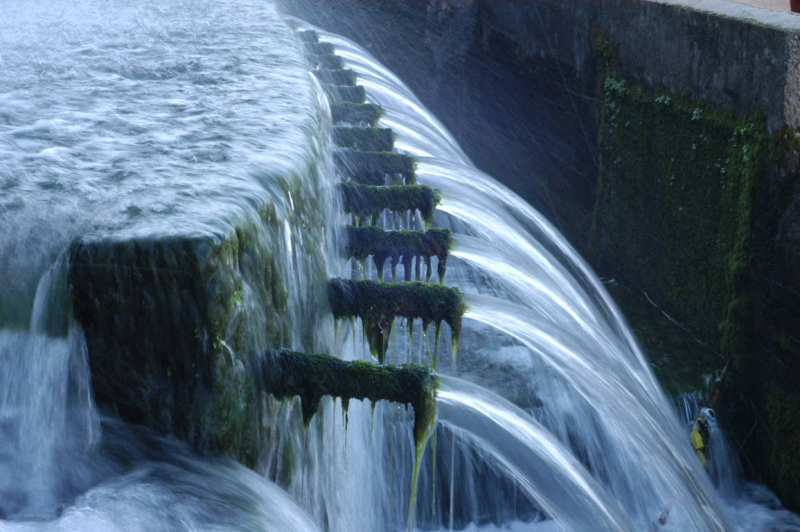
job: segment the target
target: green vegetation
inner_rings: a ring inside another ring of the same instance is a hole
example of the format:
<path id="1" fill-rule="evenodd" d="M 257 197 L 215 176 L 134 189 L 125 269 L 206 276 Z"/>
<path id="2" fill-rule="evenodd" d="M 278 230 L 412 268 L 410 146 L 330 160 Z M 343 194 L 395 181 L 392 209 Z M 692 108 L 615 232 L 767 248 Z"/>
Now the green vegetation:
<path id="1" fill-rule="evenodd" d="M 347 123 L 355 125 L 365 123 L 374 127 L 383 115 L 383 109 L 379 105 L 364 103 L 335 102 L 331 104 L 332 119 L 334 123 Z M 341 83 L 341 85 L 347 85 L 347 83 Z M 340 72 L 350 72 L 345 70 Z M 355 85 L 355 82 L 351 84 Z"/>
<path id="2" fill-rule="evenodd" d="M 328 294 L 334 317 L 338 319 L 360 318 L 372 352 L 380 362 L 384 362 L 389 339 L 395 318 L 405 318 L 412 324 L 414 319 L 421 319 L 424 332 L 431 323 L 435 325 L 438 337 L 441 323 L 445 322 L 451 327 L 454 352 L 457 347 L 461 329 L 462 319 L 466 307 L 462 294 L 457 288 L 420 282 L 405 282 L 389 284 L 371 281 L 355 281 L 335 279 L 328 282 Z"/>
<path id="3" fill-rule="evenodd" d="M 334 130 L 334 141 L 338 146 L 352 149 L 373 152 L 391 152 L 394 146 L 395 137 L 394 133 L 391 129 L 371 127 L 367 128 L 349 127 L 336 127 Z"/>
<path id="4" fill-rule="evenodd" d="M 366 91 L 363 86 L 358 85 L 354 86 L 347 85 L 343 86 L 337 85 L 324 84 L 323 87 L 329 99 L 333 103 L 339 103 L 343 102 L 356 103 L 364 103 L 366 100 Z"/>
<path id="5" fill-rule="evenodd" d="M 701 392 L 712 393 L 716 384 L 714 378 L 726 364 L 726 360 L 711 346 L 701 342 L 690 332 L 671 321 L 669 317 L 651 303 L 644 292 L 634 292 L 615 283 L 605 286 L 623 313 L 646 355 L 661 385 L 670 396 L 677 396 L 683 393 Z"/>
<path id="6" fill-rule="evenodd" d="M 425 260 L 426 268 L 425 280 L 429 281 L 432 274 L 431 257 L 435 256 L 439 258 L 438 269 L 439 283 L 443 282 L 446 271 L 447 257 L 452 245 L 451 231 L 447 229 L 431 229 L 425 232 L 417 231 L 386 231 L 373 227 L 348 227 L 348 242 L 347 255 L 363 263 L 368 257 L 372 256 L 379 274 L 379 279 L 383 279 L 383 270 L 386 259 L 391 259 L 392 281 L 394 281 L 396 267 L 402 259 L 405 275 L 405 281 L 412 281 L 412 260 L 416 258 L 416 281 L 421 279 L 421 261 Z"/>
<path id="7" fill-rule="evenodd" d="M 370 152 L 345 149 L 340 149 L 335 154 L 335 161 L 344 175 L 354 182 L 367 185 L 384 185 L 386 175 L 400 176 L 405 184 L 416 184 L 415 159 L 408 155 L 389 152 Z"/>
<path id="8" fill-rule="evenodd" d="M 343 183 L 339 185 L 342 195 L 345 212 L 354 215 L 355 226 L 372 225 L 377 222 L 385 208 L 391 212 L 403 214 L 404 212 L 419 210 L 426 227 L 430 227 L 434 211 L 440 200 L 439 192 L 429 187 L 421 185 L 391 186 L 387 187 L 362 185 L 351 183 Z"/>
<path id="9" fill-rule="evenodd" d="M 328 84 L 344 86 L 356 86 L 358 78 L 356 72 L 350 69 L 319 69 L 313 71 L 323 84 Z"/>
<path id="10" fill-rule="evenodd" d="M 365 361 L 347 362 L 329 355 L 301 353 L 283 350 L 274 350 L 266 353 L 254 367 L 257 373 L 256 380 L 261 389 L 281 399 L 297 396 L 301 397 L 304 420 L 307 424 L 316 412 L 323 396 L 342 398 L 344 406 L 351 399 L 375 402 L 382 400 L 411 405 L 415 413 L 414 439 L 425 440 L 435 418 L 435 402 L 436 378 L 430 370 L 420 365 L 410 364 L 399 366 L 381 366 Z"/>
<path id="11" fill-rule="evenodd" d="M 737 300 L 750 263 L 749 242 L 751 231 L 754 187 L 761 172 L 770 139 L 762 122 L 752 118 L 740 119 L 703 106 L 683 97 L 650 94 L 615 77 L 608 77 L 605 83 L 605 100 L 599 145 L 601 158 L 600 178 L 591 244 L 600 267 L 613 271 L 631 285 L 648 287 L 650 296 L 678 321 L 688 324 L 705 338 L 720 342 L 724 337 L 731 348 L 743 325 L 734 307 L 747 304 Z"/>
<path id="12" fill-rule="evenodd" d="M 786 421 L 800 416 L 800 395 L 787 371 L 797 365 L 796 341 L 786 339 L 793 333 L 787 312 L 774 303 L 773 289 L 765 286 L 781 278 L 785 260 L 772 241 L 800 179 L 797 162 L 800 149 L 797 132 L 789 128 L 770 135 L 763 117 L 726 112 L 686 95 L 646 90 L 624 80 L 615 69 L 616 50 L 596 32 L 594 50 L 604 71 L 602 118 L 599 137 L 600 169 L 590 248 L 597 268 L 630 286 L 644 288 L 665 313 L 686 326 L 732 363 L 733 371 L 726 384 L 725 398 L 743 397 L 756 409 L 742 412 L 741 403 L 724 418 L 770 486 L 790 509 L 800 509 L 800 431 Z"/>

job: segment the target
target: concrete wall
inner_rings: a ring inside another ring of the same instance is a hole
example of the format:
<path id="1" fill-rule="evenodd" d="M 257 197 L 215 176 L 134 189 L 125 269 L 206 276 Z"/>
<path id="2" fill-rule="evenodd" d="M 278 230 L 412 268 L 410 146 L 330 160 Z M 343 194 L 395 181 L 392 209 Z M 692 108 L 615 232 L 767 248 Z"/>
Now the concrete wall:
<path id="1" fill-rule="evenodd" d="M 785 11 L 792 11 L 791 0 L 732 0 L 742 3 L 744 3 L 760 7 Z"/>

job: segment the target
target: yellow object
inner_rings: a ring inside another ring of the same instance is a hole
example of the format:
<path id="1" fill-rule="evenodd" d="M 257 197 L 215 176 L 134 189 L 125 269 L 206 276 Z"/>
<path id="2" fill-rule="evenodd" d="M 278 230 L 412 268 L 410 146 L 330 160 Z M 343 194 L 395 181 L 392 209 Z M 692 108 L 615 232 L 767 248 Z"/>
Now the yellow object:
<path id="1" fill-rule="evenodd" d="M 706 446 L 702 436 L 698 430 L 698 426 L 700 419 L 699 417 L 694 423 L 692 429 L 691 434 L 691 438 L 694 449 L 704 467 L 706 466 L 707 462 L 705 455 L 704 450 Z"/>

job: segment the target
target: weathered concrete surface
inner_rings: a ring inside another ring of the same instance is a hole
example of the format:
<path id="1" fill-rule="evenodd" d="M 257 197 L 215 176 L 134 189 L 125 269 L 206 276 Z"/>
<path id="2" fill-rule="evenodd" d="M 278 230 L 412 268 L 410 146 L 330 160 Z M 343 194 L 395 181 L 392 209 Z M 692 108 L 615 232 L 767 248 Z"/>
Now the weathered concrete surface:
<path id="1" fill-rule="evenodd" d="M 487 2 L 481 6 L 481 19 L 485 24 L 518 42 L 525 52 L 566 62 L 578 73 L 591 71 L 593 62 L 591 28 L 593 24 L 613 42 L 619 53 L 619 66 L 623 76 L 648 86 L 689 93 L 697 99 L 705 99 L 724 108 L 742 112 L 763 111 L 771 128 L 775 129 L 786 123 L 795 126 L 800 125 L 800 117 L 792 110 L 800 96 L 791 78 L 800 58 L 791 44 L 800 36 L 800 16 L 719 0 L 697 0 L 690 3 L 673 0 L 636 2 L 629 0 L 609 0 L 565 3 L 552 0 L 529 0 L 521 2 Z"/>
<path id="2" fill-rule="evenodd" d="M 784 11 L 792 11 L 791 0 L 731 0 L 736 2 L 748 4 L 760 7 L 779 10 Z"/>

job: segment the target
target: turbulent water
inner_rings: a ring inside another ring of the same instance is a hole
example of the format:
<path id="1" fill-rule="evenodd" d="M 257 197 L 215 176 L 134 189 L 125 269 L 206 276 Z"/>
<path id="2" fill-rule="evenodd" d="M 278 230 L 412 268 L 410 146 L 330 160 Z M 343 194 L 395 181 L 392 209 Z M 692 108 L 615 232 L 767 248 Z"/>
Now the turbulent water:
<path id="1" fill-rule="evenodd" d="M 297 42 L 270 3 L 256 0 L 100 0 L 68 1 L 0 0 L 0 266 L 5 280 L 0 295 L 0 530 L 207 531 L 237 530 L 369 532 L 406 529 L 411 494 L 413 413 L 397 405 L 352 403 L 347 412 L 329 399 L 306 431 L 295 403 L 266 402 L 265 460 L 257 473 L 225 459 L 197 455 L 180 443 L 99 413 L 93 403 L 85 337 L 70 315 L 66 249 L 75 238 L 119 239 L 225 238 L 239 222 L 258 220 L 257 211 L 269 202 L 281 223 L 257 232 L 282 259 L 277 266 L 289 283 L 288 319 L 296 328 L 315 300 L 308 288 L 322 283 L 310 258 L 324 245 L 325 275 L 340 276 L 351 270 L 332 254 L 339 219 L 334 213 L 327 110 Z M 523 201 L 474 168 L 452 137 L 395 76 L 350 41 L 324 34 L 359 75 L 371 98 L 388 109 L 383 124 L 398 133 L 398 149 L 419 156 L 418 179 L 445 193 L 436 222 L 459 233 L 447 279 L 470 294 L 458 373 L 486 388 L 443 377 L 439 398 L 440 424 L 423 464 L 416 504 L 416 526 L 425 530 L 650 530 L 665 507 L 672 508 L 665 530 L 800 531 L 800 524 L 764 487 L 742 483 L 734 453 L 721 444 L 715 447 L 710 478 L 701 468 L 688 445 L 686 424 L 697 409 L 696 399 L 684 398 L 680 419 L 656 382 L 627 327 L 596 278 L 558 233 Z M 370 359 L 357 323 L 346 324 L 334 340 L 330 318 L 319 324 L 310 346 L 302 343 L 296 330 L 290 347 L 325 349 L 349 359 Z M 407 325 L 397 324 L 390 361 L 429 361 L 432 335 L 410 334 Z M 291 187 L 319 187 L 320 242 L 301 216 Z M 442 359 L 441 371 L 455 373 L 455 363 Z M 420 220 L 406 220 L 402 227 L 420 227 Z"/>
<path id="2" fill-rule="evenodd" d="M 4 280 L 0 292 L 0 530 L 316 530 L 316 524 L 279 487 L 239 465 L 196 457 L 180 445 L 109 420 L 101 424 L 91 396 L 84 334 L 72 320 L 66 277 L 67 247 L 74 238 L 118 239 L 223 238 L 240 222 L 259 220 L 257 211 L 269 202 L 281 224 L 257 231 L 284 260 L 275 267 L 290 281 L 288 314 L 301 313 L 311 272 L 308 229 L 295 217 L 291 186 L 315 187 L 328 162 L 320 155 L 325 139 L 325 110 L 298 43 L 269 2 L 240 0 L 219 1 L 24 0 L 1 2 L 0 33 L 0 269 Z"/>

